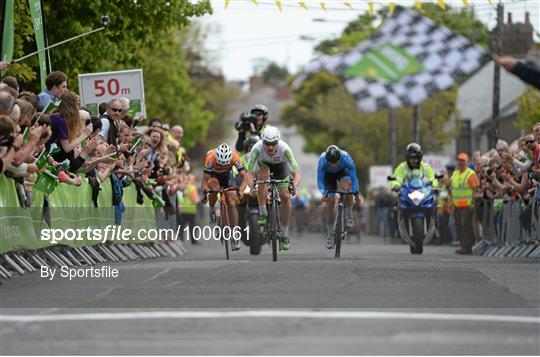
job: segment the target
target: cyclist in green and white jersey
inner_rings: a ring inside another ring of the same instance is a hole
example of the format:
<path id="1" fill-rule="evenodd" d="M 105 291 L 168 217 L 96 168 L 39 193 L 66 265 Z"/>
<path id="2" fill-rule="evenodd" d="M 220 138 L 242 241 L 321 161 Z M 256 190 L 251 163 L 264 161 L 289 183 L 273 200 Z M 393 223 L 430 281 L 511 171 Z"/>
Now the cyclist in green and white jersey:
<path id="1" fill-rule="evenodd" d="M 291 246 L 288 235 L 289 223 L 291 218 L 292 210 L 291 194 L 295 196 L 295 190 L 300 183 L 301 177 L 298 165 L 288 144 L 281 140 L 281 136 L 279 130 L 269 125 L 263 132 L 259 141 L 252 148 L 248 165 L 246 179 L 251 190 L 253 190 L 254 180 L 255 175 L 258 180 L 268 180 L 271 176 L 275 179 L 280 180 L 288 180 L 291 175 L 293 184 L 291 188 L 287 183 L 279 184 L 278 188 L 281 201 L 281 228 L 280 236 L 281 248 L 284 250 L 289 250 Z M 268 216 L 266 205 L 268 191 L 266 183 L 257 185 L 257 194 L 259 206 L 259 225 L 266 225 Z"/>

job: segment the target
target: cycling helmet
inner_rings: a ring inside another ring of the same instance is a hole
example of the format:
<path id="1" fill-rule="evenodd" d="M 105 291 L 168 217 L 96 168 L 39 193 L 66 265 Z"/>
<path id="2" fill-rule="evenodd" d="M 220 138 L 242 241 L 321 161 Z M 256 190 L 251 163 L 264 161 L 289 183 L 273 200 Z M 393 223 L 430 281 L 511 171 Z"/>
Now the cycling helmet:
<path id="1" fill-rule="evenodd" d="M 281 137 L 279 130 L 275 127 L 271 126 L 268 126 L 263 132 L 261 137 L 264 143 L 269 144 L 274 144 L 278 143 Z"/>
<path id="2" fill-rule="evenodd" d="M 261 104 L 257 104 L 253 106 L 250 111 L 251 114 L 259 113 L 263 115 L 263 119 L 265 122 L 268 118 L 269 114 L 268 108 L 265 106 Z"/>
<path id="3" fill-rule="evenodd" d="M 227 165 L 231 162 L 232 156 L 232 152 L 230 148 L 226 143 L 221 143 L 216 150 L 216 160 L 219 165 Z"/>
<path id="4" fill-rule="evenodd" d="M 243 144 L 244 152 L 250 152 L 252 148 L 260 139 L 261 138 L 257 135 L 252 135 L 245 140 Z"/>
<path id="5" fill-rule="evenodd" d="M 341 156 L 341 151 L 336 145 L 332 145 L 327 148 L 325 155 L 327 162 L 332 163 L 336 163 L 340 160 Z"/>
<path id="6" fill-rule="evenodd" d="M 412 159 L 417 159 L 421 161 L 423 157 L 423 153 L 422 149 L 420 145 L 416 143 L 410 143 L 406 148 L 406 158 L 407 160 Z"/>

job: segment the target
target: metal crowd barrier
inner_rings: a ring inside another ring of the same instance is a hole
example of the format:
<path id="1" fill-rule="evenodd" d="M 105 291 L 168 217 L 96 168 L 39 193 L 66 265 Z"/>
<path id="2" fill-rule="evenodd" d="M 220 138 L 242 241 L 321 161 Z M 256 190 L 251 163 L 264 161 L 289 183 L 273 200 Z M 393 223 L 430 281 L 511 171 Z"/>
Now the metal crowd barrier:
<path id="1" fill-rule="evenodd" d="M 532 199 L 527 202 L 522 200 L 511 200 L 493 199 L 491 200 L 483 200 L 477 211 L 477 217 L 481 227 L 481 239 L 473 248 L 473 253 L 484 256 L 503 257 L 523 257 L 536 258 L 540 257 L 540 200 L 536 199 Z"/>

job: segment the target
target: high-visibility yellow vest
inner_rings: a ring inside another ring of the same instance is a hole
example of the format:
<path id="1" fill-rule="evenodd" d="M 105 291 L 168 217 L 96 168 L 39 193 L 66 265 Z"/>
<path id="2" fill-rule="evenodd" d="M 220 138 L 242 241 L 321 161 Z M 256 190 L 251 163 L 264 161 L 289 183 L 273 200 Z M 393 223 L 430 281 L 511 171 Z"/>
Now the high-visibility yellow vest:
<path id="1" fill-rule="evenodd" d="M 472 205 L 474 192 L 473 188 L 469 186 L 468 180 L 471 175 L 475 173 L 471 168 L 467 168 L 465 171 L 461 172 L 459 170 L 455 170 L 452 175 L 451 180 L 451 185 L 453 200 L 453 205 L 458 208 L 469 207 Z"/>
<path id="2" fill-rule="evenodd" d="M 193 191 L 197 190 L 196 186 L 192 184 L 189 184 L 186 189 L 184 194 L 183 193 L 179 191 L 178 194 L 180 209 L 181 213 L 186 214 L 196 214 L 197 212 L 197 208 L 196 203 L 192 201 L 191 197 L 193 193 Z"/>

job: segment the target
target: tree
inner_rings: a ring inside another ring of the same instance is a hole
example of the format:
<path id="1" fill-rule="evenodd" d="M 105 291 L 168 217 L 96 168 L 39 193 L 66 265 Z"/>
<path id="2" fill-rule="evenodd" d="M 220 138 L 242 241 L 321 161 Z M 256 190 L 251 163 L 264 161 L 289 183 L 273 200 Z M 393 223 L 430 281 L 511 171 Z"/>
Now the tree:
<path id="1" fill-rule="evenodd" d="M 64 0 L 44 3 L 44 16 L 49 45 L 100 26 L 101 15 L 109 15 L 110 23 L 106 30 L 74 41 L 51 50 L 51 59 L 53 70 L 60 70 L 68 74 L 68 85 L 71 90 L 77 90 L 77 74 L 99 72 L 132 68 L 142 68 L 144 73 L 146 106 L 149 116 L 158 116 L 171 124 L 182 124 L 185 128 L 184 144 L 188 149 L 206 137 L 210 125 L 215 119 L 215 115 L 208 107 L 211 96 L 207 96 L 203 89 L 197 88 L 191 80 L 190 71 L 192 64 L 201 65 L 205 59 L 200 48 L 186 45 L 194 37 L 188 38 L 185 34 L 191 18 L 211 12 L 210 0 L 203 0 L 196 3 L 186 0 L 175 0 L 150 2 L 137 0 L 115 1 L 110 0 L 90 1 Z M 17 1 L 15 11 L 15 39 L 14 58 L 35 51 L 35 39 L 27 1 Z M 11 66 L 8 75 L 16 76 L 24 89 L 40 92 L 36 55 L 18 64 Z"/>
<path id="2" fill-rule="evenodd" d="M 137 52 L 142 61 L 145 84 L 145 96 L 147 111 L 151 116 L 158 116 L 171 125 L 180 124 L 184 127 L 185 134 L 183 145 L 187 148 L 193 147 L 197 141 L 205 137 L 210 125 L 215 118 L 213 113 L 205 109 L 206 99 L 205 95 L 194 86 L 189 75 L 189 66 L 182 48 L 181 36 L 176 31 L 166 35 L 163 41 L 152 48 L 143 48 Z"/>
<path id="3" fill-rule="evenodd" d="M 53 70 L 61 70 L 68 75 L 69 88 L 77 88 L 77 74 L 111 70 L 129 67 L 138 68 L 142 62 L 136 51 L 141 48 L 151 48 L 161 41 L 162 37 L 174 29 L 182 28 L 188 24 L 191 17 L 201 16 L 212 11 L 209 0 L 202 0 L 196 3 L 186 0 L 152 1 L 127 0 L 123 1 L 106 0 L 93 1 L 65 0 L 44 2 L 44 20 L 49 45 L 65 39 L 91 30 L 100 26 L 101 16 L 107 14 L 111 20 L 106 30 L 76 40 L 51 50 L 50 53 Z M 35 40 L 27 1 L 15 1 L 15 38 L 14 59 L 36 50 Z M 37 55 L 10 68 L 8 74 L 19 78 L 23 87 L 36 92 L 40 90 L 37 75 Z"/>
<path id="4" fill-rule="evenodd" d="M 276 62 L 272 62 L 263 70 L 262 75 L 264 82 L 268 84 L 277 84 L 284 83 L 289 75 L 289 73 L 286 67 L 280 67 Z"/>
<path id="5" fill-rule="evenodd" d="M 530 87 L 519 97 L 518 101 L 519 105 L 518 118 L 515 123 L 515 127 L 519 129 L 524 129 L 530 131 L 532 130 L 532 127 L 535 123 L 540 122 L 540 106 L 537 104 L 540 103 L 540 92 L 534 88 Z"/>
<path id="6" fill-rule="evenodd" d="M 190 152 L 190 156 L 195 159 L 199 156 L 201 160 L 204 159 L 208 146 L 213 144 L 227 136 L 228 130 L 232 130 L 231 125 L 224 120 L 229 113 L 231 103 L 240 96 L 240 92 L 239 88 L 227 82 L 221 73 L 221 69 L 216 64 L 216 58 L 211 56 L 204 46 L 204 42 L 209 33 L 214 33 L 220 30 L 214 25 L 203 25 L 197 22 L 192 22 L 189 26 L 181 30 L 179 33 L 181 37 L 182 48 L 188 67 L 188 71 L 193 84 L 200 95 L 204 97 L 204 109 L 212 113 L 214 118 L 205 135 L 198 138 L 197 145 Z"/>
<path id="7" fill-rule="evenodd" d="M 328 55 L 335 55 L 346 51 L 350 49 L 360 42 L 366 39 L 375 33 L 376 29 L 372 24 L 377 20 L 377 16 L 365 13 L 348 24 L 340 37 L 336 39 L 326 40 L 323 41 L 315 47 L 315 51 Z"/>

